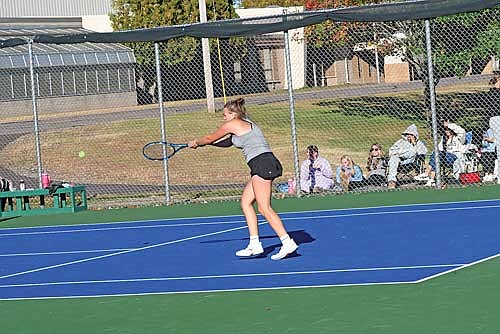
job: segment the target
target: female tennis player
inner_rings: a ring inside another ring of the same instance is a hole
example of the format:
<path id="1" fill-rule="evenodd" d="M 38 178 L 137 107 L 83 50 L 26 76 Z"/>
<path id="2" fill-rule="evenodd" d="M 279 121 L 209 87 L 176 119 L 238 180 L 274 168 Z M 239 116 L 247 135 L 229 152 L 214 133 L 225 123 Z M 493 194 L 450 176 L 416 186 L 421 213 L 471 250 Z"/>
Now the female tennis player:
<path id="1" fill-rule="evenodd" d="M 223 122 L 217 130 L 210 134 L 189 142 L 188 146 L 194 149 L 210 144 L 221 147 L 228 147 L 232 145 L 243 150 L 246 161 L 250 169 L 251 178 L 245 187 L 241 199 L 241 205 L 249 230 L 250 240 L 247 247 L 236 252 L 236 256 L 243 257 L 255 256 L 263 253 L 264 249 L 259 239 L 257 216 L 252 203 L 257 202 L 258 210 L 265 218 L 283 243 L 279 251 L 270 257 L 274 260 L 279 260 L 284 258 L 295 251 L 299 247 L 288 234 L 280 218 L 271 206 L 272 181 L 282 175 L 282 167 L 279 161 L 272 152 L 264 136 L 259 127 L 247 118 L 244 98 L 239 98 L 225 104 L 223 112 Z"/>

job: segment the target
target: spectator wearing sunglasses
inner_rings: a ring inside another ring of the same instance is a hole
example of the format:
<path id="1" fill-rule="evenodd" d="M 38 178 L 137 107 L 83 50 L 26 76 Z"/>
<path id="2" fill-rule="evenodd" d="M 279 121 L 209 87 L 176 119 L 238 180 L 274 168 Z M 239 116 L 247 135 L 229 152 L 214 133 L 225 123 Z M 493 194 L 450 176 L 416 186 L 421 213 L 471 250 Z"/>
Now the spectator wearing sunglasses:
<path id="1" fill-rule="evenodd" d="M 386 175 L 387 165 L 385 154 L 380 144 L 376 143 L 371 146 L 371 148 L 368 157 L 366 167 L 368 172 L 366 182 L 367 185 L 379 186 L 384 185 L 387 183 Z"/>
<path id="2" fill-rule="evenodd" d="M 334 185 L 332 168 L 328 160 L 321 156 L 320 156 L 318 148 L 316 145 L 309 145 L 306 150 L 307 155 L 307 159 L 302 162 L 300 172 L 300 187 L 302 191 L 306 193 L 319 192 L 332 189 Z"/>

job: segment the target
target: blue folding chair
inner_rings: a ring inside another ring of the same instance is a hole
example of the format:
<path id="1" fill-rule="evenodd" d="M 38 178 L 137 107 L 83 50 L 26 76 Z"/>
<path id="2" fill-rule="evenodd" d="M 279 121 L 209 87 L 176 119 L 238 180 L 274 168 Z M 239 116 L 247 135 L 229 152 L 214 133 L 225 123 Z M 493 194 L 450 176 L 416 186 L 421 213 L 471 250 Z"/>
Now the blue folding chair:
<path id="1" fill-rule="evenodd" d="M 472 144 L 473 136 L 473 135 L 472 131 L 470 131 L 465 133 L 465 144 Z"/>

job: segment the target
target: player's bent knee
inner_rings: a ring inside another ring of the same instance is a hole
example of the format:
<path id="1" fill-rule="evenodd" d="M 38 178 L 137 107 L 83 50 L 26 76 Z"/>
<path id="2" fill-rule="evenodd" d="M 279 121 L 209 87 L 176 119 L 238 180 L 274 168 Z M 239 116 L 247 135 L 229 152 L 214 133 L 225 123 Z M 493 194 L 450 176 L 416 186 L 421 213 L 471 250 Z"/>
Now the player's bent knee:
<path id="1" fill-rule="evenodd" d="M 253 208 L 253 204 L 252 202 L 244 201 L 240 201 L 240 206 L 243 211 L 247 210 L 245 209 Z"/>
<path id="2" fill-rule="evenodd" d="M 274 211 L 271 206 L 258 206 L 258 210 L 261 215 L 266 216 L 270 214 L 274 213 Z"/>

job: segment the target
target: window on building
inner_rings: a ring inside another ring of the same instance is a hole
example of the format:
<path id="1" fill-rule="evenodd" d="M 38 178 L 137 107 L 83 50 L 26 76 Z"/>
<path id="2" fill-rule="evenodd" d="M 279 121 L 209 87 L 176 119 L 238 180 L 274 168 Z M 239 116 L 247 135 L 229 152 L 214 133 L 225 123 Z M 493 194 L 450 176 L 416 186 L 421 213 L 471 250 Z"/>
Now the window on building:
<path id="1" fill-rule="evenodd" d="M 361 65 L 360 59 L 357 55 L 356 58 L 357 62 L 358 78 L 361 78 L 362 76 L 362 67 L 361 69 L 362 63 Z"/>
<path id="2" fill-rule="evenodd" d="M 241 63 L 239 60 L 234 62 L 233 72 L 234 74 L 235 83 L 241 83 L 242 81 Z"/>
<path id="3" fill-rule="evenodd" d="M 64 95 L 71 95 L 76 94 L 76 76 L 73 67 L 65 67 L 63 71 L 63 85 Z"/>
<path id="4" fill-rule="evenodd" d="M 495 73 L 496 72 L 500 71 L 500 58 L 495 56 L 492 56 L 492 69 Z"/>
<path id="5" fill-rule="evenodd" d="M 76 94 L 79 95 L 86 95 L 88 91 L 87 78 L 88 77 L 87 72 L 84 66 L 75 66 L 73 71 L 75 79 Z"/>
<path id="6" fill-rule="evenodd" d="M 13 97 L 11 97 L 12 93 L 11 80 L 11 75 L 13 74 L 6 72 L 8 71 L 2 71 L 4 72 L 0 72 L 0 87 L 2 87 L 2 89 L 0 89 L 0 101 L 5 100 L 9 100 Z"/>
<path id="7" fill-rule="evenodd" d="M 60 68 L 54 68 L 54 71 L 51 72 L 51 78 L 50 76 L 51 84 L 52 96 L 60 96 L 64 95 L 63 92 L 63 83 L 62 79 L 61 70 Z"/>
<path id="8" fill-rule="evenodd" d="M 38 96 L 45 97 L 50 96 L 52 95 L 51 86 L 50 76 L 50 72 L 44 69 L 38 69 L 36 76 L 37 81 L 36 82 L 37 86 Z"/>
<path id="9" fill-rule="evenodd" d="M 4 71 L 2 77 L 2 99 L 9 100 L 20 100 L 24 99 L 28 97 L 28 89 L 31 89 L 30 86 L 31 85 L 27 86 L 29 78 L 22 70 L 14 69 L 10 71 Z M 29 92 L 29 96 L 31 96 L 31 92 Z"/>
<path id="10" fill-rule="evenodd" d="M 272 81 L 274 80 L 273 73 L 272 49 L 264 49 L 262 50 L 263 64 L 263 68 L 266 81 L 267 82 Z"/>

